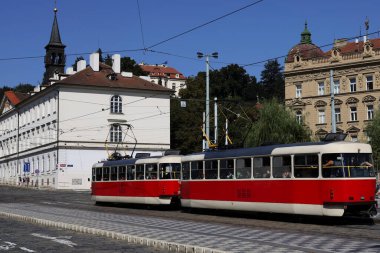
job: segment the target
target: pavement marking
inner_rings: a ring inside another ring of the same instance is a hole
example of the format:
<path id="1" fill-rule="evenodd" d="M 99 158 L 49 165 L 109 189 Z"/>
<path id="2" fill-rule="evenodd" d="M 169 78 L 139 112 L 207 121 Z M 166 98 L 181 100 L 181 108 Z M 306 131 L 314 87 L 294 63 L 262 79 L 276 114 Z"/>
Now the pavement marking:
<path id="1" fill-rule="evenodd" d="M 35 251 L 24 247 L 20 247 L 21 250 L 28 252 L 35 252 Z"/>
<path id="2" fill-rule="evenodd" d="M 67 246 L 72 247 L 77 246 L 77 244 L 69 240 L 64 238 L 63 236 L 61 237 L 55 237 L 42 234 L 37 233 L 33 233 L 30 235 L 37 237 L 45 239 L 48 239 L 54 242 L 55 242 L 66 245 Z"/>

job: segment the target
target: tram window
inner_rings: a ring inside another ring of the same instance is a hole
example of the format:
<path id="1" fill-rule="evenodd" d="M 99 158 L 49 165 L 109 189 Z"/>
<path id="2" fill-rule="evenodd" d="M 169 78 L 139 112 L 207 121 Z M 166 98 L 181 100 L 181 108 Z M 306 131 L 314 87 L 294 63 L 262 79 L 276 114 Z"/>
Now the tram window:
<path id="1" fill-rule="evenodd" d="M 242 159 L 237 159 L 236 162 L 236 178 L 238 179 L 242 179 L 251 178 L 251 158 L 246 158 Z"/>
<path id="2" fill-rule="evenodd" d="M 294 176 L 297 178 L 317 178 L 319 174 L 319 168 L 318 163 L 319 165 L 318 159 L 318 155 L 316 154 L 303 154 L 301 155 L 295 155 L 294 158 Z"/>
<path id="3" fill-rule="evenodd" d="M 180 164 L 178 163 L 161 163 L 159 167 L 159 178 L 162 179 L 179 179 L 180 177 Z"/>
<path id="4" fill-rule="evenodd" d="M 336 153 L 332 154 L 323 154 L 322 157 L 322 175 L 324 178 L 328 178 L 333 177 L 333 178 L 338 177 L 344 177 L 343 163 L 342 161 L 343 159 L 341 155 L 342 154 Z"/>
<path id="5" fill-rule="evenodd" d="M 144 165 L 136 165 L 136 179 L 139 180 L 143 180 L 144 178 Z"/>
<path id="6" fill-rule="evenodd" d="M 220 160 L 220 178 L 223 179 L 233 179 L 234 177 L 234 160 L 232 159 L 228 159 L 230 160 Z"/>
<path id="7" fill-rule="evenodd" d="M 118 180 L 125 180 L 126 178 L 126 167 L 124 166 L 120 166 L 118 169 Z"/>
<path id="8" fill-rule="evenodd" d="M 96 181 L 101 181 L 102 179 L 102 168 L 96 168 Z"/>
<path id="9" fill-rule="evenodd" d="M 148 179 L 157 179 L 157 164 L 146 164 L 145 167 L 145 178 Z"/>
<path id="10" fill-rule="evenodd" d="M 103 181 L 109 181 L 110 175 L 110 168 L 108 167 L 104 167 L 103 170 Z"/>
<path id="11" fill-rule="evenodd" d="M 253 160 L 253 174 L 254 178 L 269 178 L 270 176 L 270 157 L 255 157 Z"/>
<path id="12" fill-rule="evenodd" d="M 203 162 L 201 161 L 194 161 L 196 162 L 191 162 L 191 179 L 203 179 Z"/>
<path id="13" fill-rule="evenodd" d="M 273 177 L 276 178 L 290 178 L 291 176 L 291 157 L 289 156 L 277 156 L 273 157 Z"/>
<path id="14" fill-rule="evenodd" d="M 111 167 L 111 179 L 109 180 L 113 181 L 116 181 L 117 179 L 117 167 Z"/>
<path id="15" fill-rule="evenodd" d="M 217 179 L 218 163 L 218 161 L 217 160 L 214 160 L 210 161 L 205 161 L 205 178 L 208 179 Z"/>
<path id="16" fill-rule="evenodd" d="M 135 180 L 135 175 L 136 169 L 135 171 L 135 166 L 131 165 L 130 165 L 128 166 L 127 167 L 127 180 Z"/>
<path id="17" fill-rule="evenodd" d="M 343 162 L 345 174 L 346 177 L 374 177 L 375 175 L 374 169 L 373 166 L 372 155 L 368 153 L 354 153 L 350 154 L 342 154 L 343 158 Z"/>
<path id="18" fill-rule="evenodd" d="M 185 180 L 189 180 L 190 178 L 190 162 L 185 162 L 183 163 L 182 164 L 182 179 Z"/>

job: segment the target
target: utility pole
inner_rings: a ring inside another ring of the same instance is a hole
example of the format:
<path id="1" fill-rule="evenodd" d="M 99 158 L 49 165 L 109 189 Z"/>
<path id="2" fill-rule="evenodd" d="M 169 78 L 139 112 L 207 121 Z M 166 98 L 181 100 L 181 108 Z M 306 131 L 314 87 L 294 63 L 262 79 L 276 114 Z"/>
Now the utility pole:
<path id="1" fill-rule="evenodd" d="M 214 100 L 215 101 L 214 108 L 214 144 L 217 145 L 218 143 L 218 114 L 217 101 L 217 97 L 215 97 Z"/>
<path id="2" fill-rule="evenodd" d="M 210 110 L 209 105 L 209 57 L 218 58 L 218 54 L 219 53 L 215 52 L 210 55 L 208 54 L 204 55 L 203 53 L 199 52 L 197 52 L 197 56 L 199 59 L 205 57 L 206 59 L 206 106 L 205 111 L 206 115 L 205 124 L 206 122 L 205 130 L 208 139 L 210 136 L 210 129 L 209 108 Z M 210 148 L 209 147 L 209 145 L 207 141 L 206 143 L 206 149 Z"/>
<path id="3" fill-rule="evenodd" d="M 335 84 L 333 78 L 333 71 L 331 68 L 330 73 L 330 90 L 331 108 L 331 131 L 332 133 L 336 133 L 336 126 L 335 109 L 334 92 L 335 88 Z"/>

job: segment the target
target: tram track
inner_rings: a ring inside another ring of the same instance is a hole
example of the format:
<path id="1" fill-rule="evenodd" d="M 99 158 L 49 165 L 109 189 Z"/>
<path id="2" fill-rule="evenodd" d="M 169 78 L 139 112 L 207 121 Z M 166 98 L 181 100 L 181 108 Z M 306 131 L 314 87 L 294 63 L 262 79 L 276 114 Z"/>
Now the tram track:
<path id="1" fill-rule="evenodd" d="M 192 209 L 191 212 L 175 209 L 151 207 L 140 205 L 133 205 L 113 204 L 98 206 L 91 200 L 89 192 L 55 191 L 35 190 L 13 187 L 0 186 L 0 203 L 8 202 L 9 203 L 31 203 L 43 206 L 70 208 L 78 210 L 94 211 L 124 215 L 137 215 L 141 217 L 152 217 L 170 219 L 178 221 L 189 221 L 204 222 L 208 224 L 219 224 L 252 229 L 259 228 L 275 229 L 281 231 L 303 232 L 319 234 L 328 234 L 340 236 L 366 239 L 372 240 L 380 238 L 380 218 L 374 219 L 351 217 L 323 217 L 291 215 L 268 213 L 255 213 L 223 211 Z"/>

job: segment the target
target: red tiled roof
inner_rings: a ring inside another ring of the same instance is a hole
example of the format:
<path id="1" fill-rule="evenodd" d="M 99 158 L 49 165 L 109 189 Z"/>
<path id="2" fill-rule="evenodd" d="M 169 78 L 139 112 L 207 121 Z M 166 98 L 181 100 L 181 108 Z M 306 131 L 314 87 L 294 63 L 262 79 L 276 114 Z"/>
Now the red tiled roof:
<path id="1" fill-rule="evenodd" d="M 294 62 L 294 55 L 299 53 L 302 59 L 306 59 L 322 57 L 324 56 L 324 52 L 317 46 L 313 44 L 309 44 L 301 43 L 293 47 L 288 53 L 286 60 L 287 63 L 292 62 Z"/>
<path id="2" fill-rule="evenodd" d="M 13 106 L 14 106 L 18 104 L 30 96 L 31 95 L 23 93 L 11 91 L 7 91 L 4 93 L 4 97 L 5 95 Z"/>
<path id="3" fill-rule="evenodd" d="M 99 71 L 93 71 L 92 67 L 87 67 L 87 68 L 75 74 L 55 83 L 58 84 L 64 84 L 86 86 L 92 86 L 114 88 L 132 89 L 143 90 L 159 91 L 168 92 L 174 92 L 170 89 L 166 88 L 162 86 L 148 81 L 133 75 L 132 77 L 125 77 L 120 74 L 116 74 L 115 79 L 111 81 L 110 75 L 114 72 L 110 66 L 100 63 Z"/>
<path id="4" fill-rule="evenodd" d="M 185 79 L 185 76 L 177 70 L 174 68 L 166 66 L 154 65 L 139 65 L 143 71 L 148 72 L 150 76 L 154 76 L 158 77 L 161 76 L 165 76 L 169 75 L 169 77 L 175 79 L 175 78 L 180 79 Z M 176 77 L 176 74 L 180 75 L 178 76 L 180 77 Z"/>
<path id="5" fill-rule="evenodd" d="M 343 43 L 343 45 L 337 48 L 341 49 L 340 50 L 340 54 L 348 54 L 358 52 L 363 52 L 364 50 L 364 43 L 365 42 L 361 41 L 357 43 L 355 42 L 351 42 Z M 380 49 L 380 38 L 377 38 L 373 39 L 369 39 L 369 40 L 373 45 L 373 49 L 375 50 Z M 329 50 L 327 53 L 331 52 L 331 50 Z M 330 56 L 330 54 L 327 55 Z"/>

